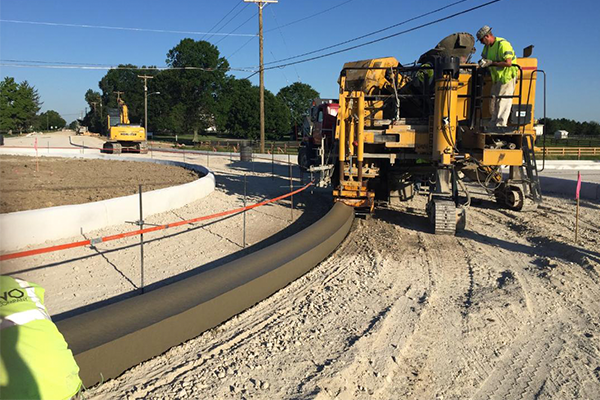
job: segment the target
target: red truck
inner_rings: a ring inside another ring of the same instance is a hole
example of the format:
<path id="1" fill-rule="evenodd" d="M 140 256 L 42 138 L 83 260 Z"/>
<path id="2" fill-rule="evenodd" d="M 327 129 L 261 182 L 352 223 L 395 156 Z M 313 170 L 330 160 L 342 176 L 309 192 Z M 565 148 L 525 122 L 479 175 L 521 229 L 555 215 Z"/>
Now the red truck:
<path id="1" fill-rule="evenodd" d="M 335 141 L 335 132 L 336 122 L 339 106 L 337 99 L 314 99 L 311 107 L 303 122 L 302 131 L 302 137 L 298 155 L 298 165 L 304 170 L 311 170 L 311 166 L 314 166 L 332 163 L 331 158 L 336 156 L 334 149 Z"/>

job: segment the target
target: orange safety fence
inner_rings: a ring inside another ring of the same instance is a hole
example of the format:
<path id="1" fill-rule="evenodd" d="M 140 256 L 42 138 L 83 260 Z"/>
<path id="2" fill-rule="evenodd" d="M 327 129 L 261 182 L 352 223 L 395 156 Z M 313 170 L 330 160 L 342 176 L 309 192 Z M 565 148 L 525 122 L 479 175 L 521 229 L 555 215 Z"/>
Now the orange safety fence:
<path id="1" fill-rule="evenodd" d="M 305 190 L 314 183 L 310 182 L 301 188 L 280 196 L 247 206 L 218 213 L 187 220 L 172 223 L 164 225 L 154 226 L 150 228 L 141 229 L 114 235 L 82 241 L 23 251 L 19 252 L 4 254 L 0 255 L 0 261 L 8 260 L 73 248 L 86 246 L 143 234 L 180 226 L 197 222 L 221 217 L 238 213 L 249 210 L 290 197 Z"/>

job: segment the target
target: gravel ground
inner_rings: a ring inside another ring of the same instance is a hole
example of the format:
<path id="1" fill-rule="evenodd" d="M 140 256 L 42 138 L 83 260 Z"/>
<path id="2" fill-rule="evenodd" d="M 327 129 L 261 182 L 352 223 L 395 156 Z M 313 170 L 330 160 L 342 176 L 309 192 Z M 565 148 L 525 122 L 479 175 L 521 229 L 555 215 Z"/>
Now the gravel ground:
<path id="1" fill-rule="evenodd" d="M 217 327 L 127 371 L 119 377 L 86 390 L 87 399 L 125 398 L 310 399 L 596 399 L 600 398 L 600 234 L 600 202 L 581 201 L 578 244 L 574 244 L 575 201 L 551 196 L 535 211 L 519 213 L 497 208 L 484 193 L 476 193 L 468 215 L 467 230 L 456 237 L 432 235 L 423 211 L 425 198 L 419 197 L 404 210 L 381 210 L 368 220 L 358 219 L 343 244 L 315 269 L 257 305 Z M 83 306 L 99 291 L 122 292 L 132 291 L 138 282 L 139 250 L 133 241 L 117 252 L 71 254 L 69 260 L 53 260 L 41 257 L 27 265 L 26 278 L 36 276 L 53 285 L 68 280 L 73 286 L 73 292 L 62 291 L 61 300 L 53 300 L 57 292 L 48 294 L 53 311 L 73 309 L 73 301 Z M 186 229 L 186 233 L 154 241 L 153 258 L 146 264 L 158 280 L 212 259 L 240 252 L 239 216 L 213 225 Z M 234 164 L 217 173 L 218 190 L 204 202 L 157 217 L 157 220 L 207 211 L 217 203 L 226 208 L 240 203 L 240 169 Z M 282 229 L 289 223 L 285 207 L 280 214 L 268 208 L 256 212 L 252 226 L 274 225 Z M 255 197 L 278 185 L 269 177 L 269 171 L 256 173 Z M 313 213 L 316 204 L 328 203 L 312 197 L 308 210 Z"/>
<path id="2" fill-rule="evenodd" d="M 430 234 L 421 199 L 403 212 L 383 210 L 370 220 L 357 220 L 349 236 L 336 252 L 314 270 L 256 306 L 212 330 L 130 370 L 120 377 L 86 391 L 88 398 L 185 398 L 388 399 L 397 398 L 420 399 L 600 399 L 600 304 L 599 204 L 583 201 L 580 217 L 580 244 L 573 244 L 574 208 L 572 199 L 548 198 L 536 212 L 518 213 L 497 208 L 481 193 L 470 210 L 467 231 L 456 237 L 441 237 Z"/>

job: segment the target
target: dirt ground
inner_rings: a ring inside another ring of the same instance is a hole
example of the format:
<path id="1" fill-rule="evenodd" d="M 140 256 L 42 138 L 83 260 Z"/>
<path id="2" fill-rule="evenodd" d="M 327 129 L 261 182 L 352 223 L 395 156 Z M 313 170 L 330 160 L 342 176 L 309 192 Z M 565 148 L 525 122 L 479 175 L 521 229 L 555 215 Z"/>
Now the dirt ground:
<path id="1" fill-rule="evenodd" d="M 98 201 L 138 193 L 140 183 L 143 191 L 149 191 L 190 182 L 198 178 L 197 173 L 180 167 L 150 163 L 139 163 L 124 161 L 112 161 L 88 159 L 74 159 L 50 157 L 41 157 L 13 156 L 1 155 L 0 160 L 0 213 L 6 213 L 41 208 Z"/>
<path id="2" fill-rule="evenodd" d="M 582 200 L 579 218 L 579 243 L 574 243 L 575 207 L 573 199 L 547 196 L 537 210 L 519 213 L 499 208 L 485 193 L 473 189 L 473 204 L 468 210 L 467 230 L 454 237 L 431 235 L 421 196 L 405 208 L 379 210 L 370 220 L 357 219 L 347 238 L 335 252 L 312 271 L 260 303 L 219 326 L 125 372 L 122 376 L 86 390 L 86 399 L 178 399 L 189 398 L 228 399 L 599 399 L 600 389 L 600 203 Z M 148 235 L 145 252 L 146 284 L 153 285 L 205 265 L 218 265 L 268 242 L 273 242 L 313 222 L 325 212 L 330 200 L 317 190 L 295 198 L 295 207 L 290 216 L 289 201 L 248 212 L 248 248 L 242 248 L 241 216 Z M 46 298 L 50 313 L 57 318 L 136 293 L 140 283 L 138 238 L 0 263 L 3 273 L 14 273 L 47 287 Z M 217 189 L 210 196 L 182 208 L 154 216 L 150 222 L 159 224 L 236 207 L 241 203 L 246 178 L 250 203 L 287 191 L 286 168 L 279 168 L 272 177 L 270 164 L 246 164 L 221 158 L 209 161 L 217 180 Z M 125 224 L 83 235 L 95 237 L 132 229 Z"/>

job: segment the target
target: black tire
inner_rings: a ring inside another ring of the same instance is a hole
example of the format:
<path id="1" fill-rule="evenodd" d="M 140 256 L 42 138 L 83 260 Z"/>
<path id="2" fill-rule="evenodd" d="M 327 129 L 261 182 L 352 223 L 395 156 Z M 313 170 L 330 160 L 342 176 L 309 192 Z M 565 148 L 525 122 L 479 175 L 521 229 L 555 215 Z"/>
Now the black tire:
<path id="1" fill-rule="evenodd" d="M 300 147 L 298 153 L 298 162 L 299 168 L 303 170 L 303 171 L 307 171 L 310 166 L 306 147 Z"/>

